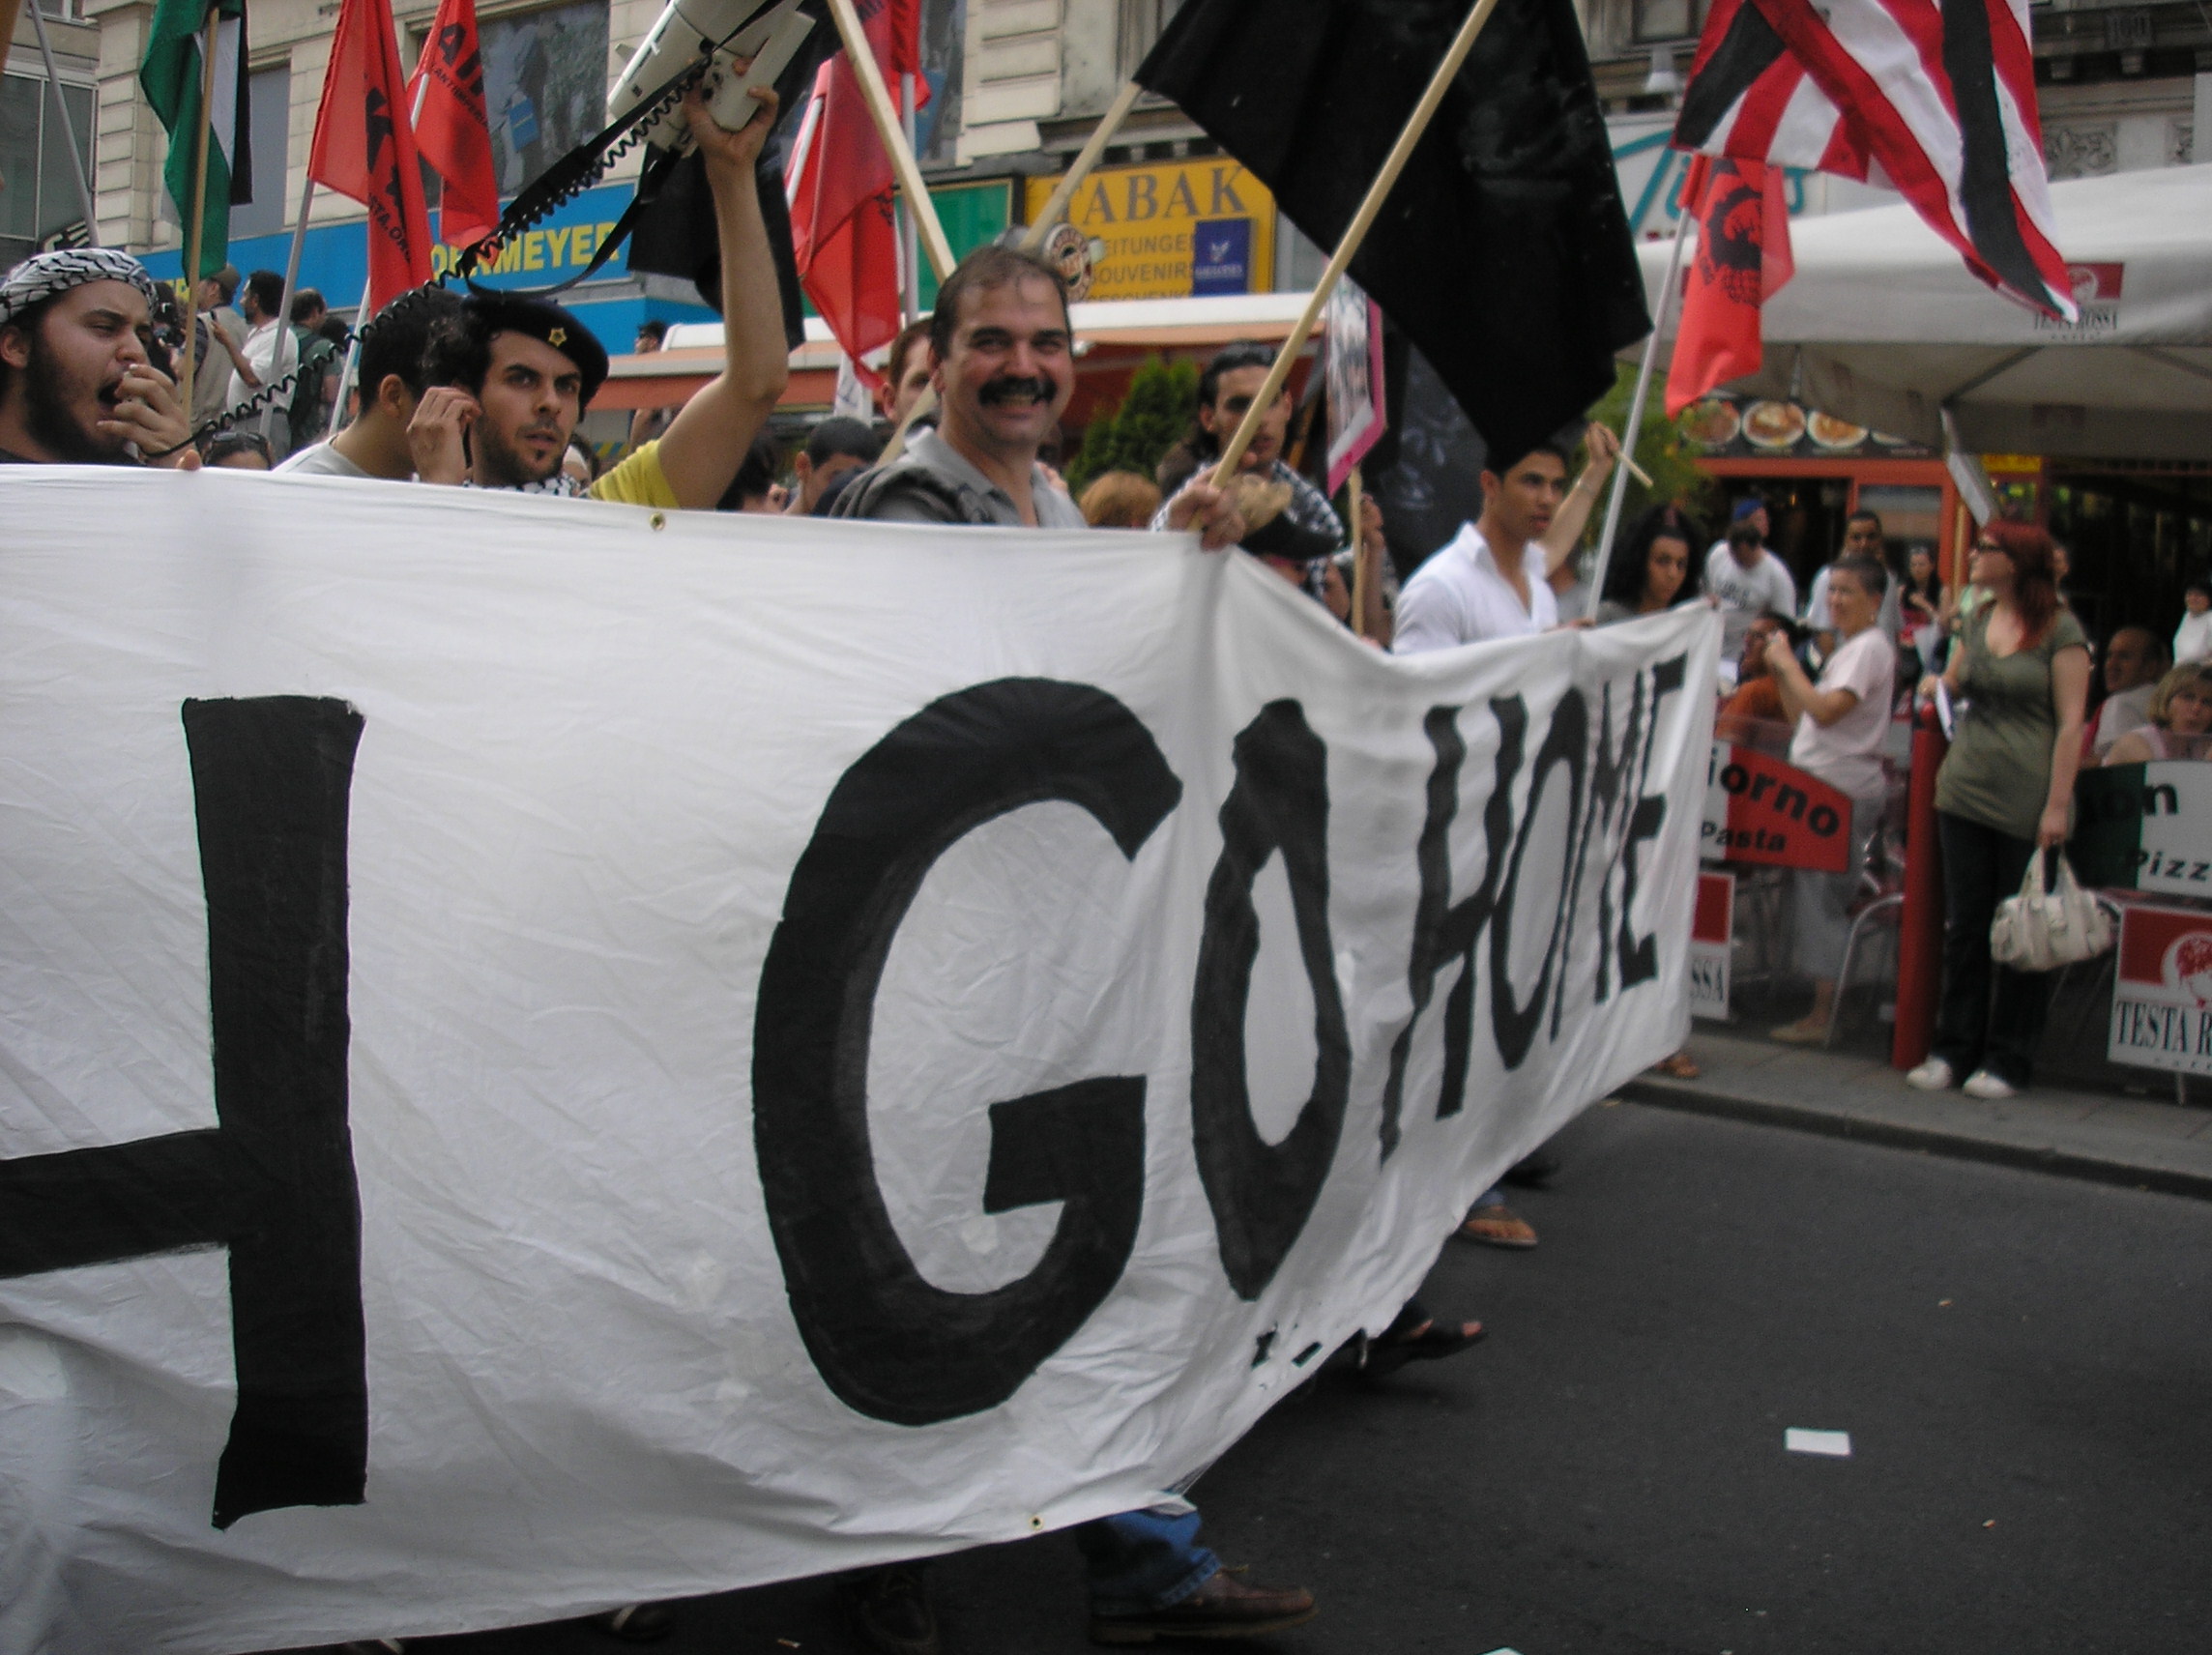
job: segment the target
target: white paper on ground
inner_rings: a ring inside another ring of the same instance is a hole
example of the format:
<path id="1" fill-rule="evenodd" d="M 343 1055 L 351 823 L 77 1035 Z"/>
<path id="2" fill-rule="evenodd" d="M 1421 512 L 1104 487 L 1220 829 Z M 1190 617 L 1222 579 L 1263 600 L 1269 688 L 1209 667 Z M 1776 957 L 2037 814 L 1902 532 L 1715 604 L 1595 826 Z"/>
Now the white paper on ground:
<path id="1" fill-rule="evenodd" d="M 1848 1432 L 1796 1428 L 1787 1428 L 1786 1433 L 1786 1451 L 1832 1457 L 1849 1457 L 1852 1451 Z"/>

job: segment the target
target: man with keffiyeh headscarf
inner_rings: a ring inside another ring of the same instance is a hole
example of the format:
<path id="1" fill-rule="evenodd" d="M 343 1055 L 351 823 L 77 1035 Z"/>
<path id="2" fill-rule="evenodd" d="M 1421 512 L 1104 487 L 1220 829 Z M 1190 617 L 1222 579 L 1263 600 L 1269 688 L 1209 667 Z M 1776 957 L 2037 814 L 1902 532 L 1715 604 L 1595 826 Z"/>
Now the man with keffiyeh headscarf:
<path id="1" fill-rule="evenodd" d="M 41 252 L 14 267 L 0 281 L 0 463 L 117 464 L 179 464 L 189 452 L 190 424 L 172 378 L 155 364 L 154 321 L 161 296 L 138 260 L 109 249 L 82 248 Z"/>

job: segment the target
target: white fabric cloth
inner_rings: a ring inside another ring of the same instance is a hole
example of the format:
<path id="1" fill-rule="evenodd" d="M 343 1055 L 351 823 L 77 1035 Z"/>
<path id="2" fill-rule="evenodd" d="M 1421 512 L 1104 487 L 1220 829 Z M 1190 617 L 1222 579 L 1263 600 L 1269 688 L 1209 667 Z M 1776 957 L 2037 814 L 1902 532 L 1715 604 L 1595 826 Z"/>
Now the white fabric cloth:
<path id="1" fill-rule="evenodd" d="M 334 476 L 371 479 L 372 475 L 346 457 L 326 441 L 302 450 L 275 467 L 276 473 Z"/>
<path id="2" fill-rule="evenodd" d="M 1476 642 L 1541 633 L 1557 625 L 1557 599 L 1546 579 L 1546 553 L 1541 543 L 1531 542 L 1523 549 L 1523 568 L 1530 599 L 1527 608 L 1500 572 L 1495 554 L 1475 526 L 1468 522 L 1453 538 L 1422 564 L 1403 589 L 1397 605 L 1393 653 L 1406 655 Z"/>
<path id="3" fill-rule="evenodd" d="M 1736 562 L 1724 538 L 1709 550 L 1705 566 L 1705 591 L 1718 601 L 1723 616 L 1723 657 L 1734 661 L 1740 654 L 1743 639 L 1755 618 L 1770 610 L 1792 618 L 1798 612 L 1795 583 L 1785 563 L 1763 547 L 1761 559 L 1748 570 Z"/>
<path id="4" fill-rule="evenodd" d="M 2200 615 L 2184 615 L 2173 637 L 2173 657 L 2176 665 L 2201 659 L 2212 658 L 2212 609 Z"/>
<path id="5" fill-rule="evenodd" d="M 37 1226 L 0 1224 L 0 1652 L 205 1655 L 541 1622 L 1023 1537 L 1158 1501 L 1292 1393 L 1362 1326 L 1380 1332 L 1432 1266 L 1468 1205 L 1518 1157 L 1681 1042 L 1717 624 L 1696 608 L 1602 628 L 1400 661 L 1361 645 L 1257 561 L 1204 553 L 1193 537 L 907 526 L 573 502 L 337 479 L 72 467 L 0 470 L 0 1158 L 202 1134 L 143 1176 L 189 1199 L 115 1223 L 97 1170 L 62 1181 Z M 1487 985 L 1506 938 L 1475 923 L 1432 961 L 1420 916 L 1493 893 L 1509 928 L 1511 991 L 1452 998 L 1467 958 Z M 258 1474 L 235 1526 L 212 1524 L 228 1447 Z M 315 1338 L 316 1362 L 259 1369 L 249 1408 L 238 1353 Z M 1465 1087 L 1443 1111 L 1447 1022 L 1466 1037 Z M 309 1271 L 318 1314 L 276 1317 L 269 1301 Z M 1383 1080 L 1402 1049 L 1397 1137 L 1384 1134 Z M 1574 733 L 1566 762 L 1536 767 L 1556 726 Z M 1512 697 L 1527 721 L 1504 744 L 1494 704 Z M 1626 983 L 1623 931 L 1654 973 Z M 1464 754 L 1432 738 L 1446 707 Z"/>
<path id="6" fill-rule="evenodd" d="M 240 349 L 265 386 L 279 375 L 273 369 L 275 359 L 288 333 L 273 319 L 250 327 Z M 226 407 L 235 408 L 247 401 L 255 392 L 233 367 L 230 377 Z M 292 353 L 287 349 L 284 353 L 288 360 Z"/>
<path id="7" fill-rule="evenodd" d="M 2119 738 L 2148 722 L 2148 704 L 2158 685 L 2155 681 L 2108 696 L 2093 718 L 2091 740 L 2093 755 L 2101 761 Z"/>
<path id="8" fill-rule="evenodd" d="M 1852 708 L 1835 722 L 1822 727 L 1809 711 L 1800 716 L 1788 755 L 1790 763 L 1859 800 L 1880 796 L 1885 789 L 1881 758 L 1890 721 L 1896 671 L 1896 651 L 1878 625 L 1872 625 L 1843 642 L 1824 666 L 1816 687 L 1823 691 L 1848 690 L 1858 698 Z"/>

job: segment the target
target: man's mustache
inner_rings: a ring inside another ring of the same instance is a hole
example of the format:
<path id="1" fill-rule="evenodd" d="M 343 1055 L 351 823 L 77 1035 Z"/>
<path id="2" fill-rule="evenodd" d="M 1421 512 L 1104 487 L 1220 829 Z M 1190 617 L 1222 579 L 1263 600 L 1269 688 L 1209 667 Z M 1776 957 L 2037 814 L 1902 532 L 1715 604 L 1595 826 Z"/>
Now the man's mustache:
<path id="1" fill-rule="evenodd" d="M 1005 376 L 990 381 L 979 390 L 978 396 L 983 405 L 992 406 L 1018 399 L 1049 403 L 1056 388 L 1046 379 L 1036 376 Z"/>

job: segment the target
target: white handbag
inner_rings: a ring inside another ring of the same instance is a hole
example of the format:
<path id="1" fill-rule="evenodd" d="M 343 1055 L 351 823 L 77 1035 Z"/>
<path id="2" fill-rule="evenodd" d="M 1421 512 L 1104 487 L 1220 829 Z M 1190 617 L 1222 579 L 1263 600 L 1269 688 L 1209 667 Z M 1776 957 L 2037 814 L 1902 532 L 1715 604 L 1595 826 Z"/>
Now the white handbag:
<path id="1" fill-rule="evenodd" d="M 2113 926 L 2092 892 L 2080 886 L 2063 852 L 2058 854 L 2055 888 L 2044 890 L 2042 851 L 2030 857 L 2019 893 L 1998 903 L 1991 928 L 1991 954 L 1995 961 L 2023 972 L 2041 972 L 2099 955 L 2113 946 Z"/>

